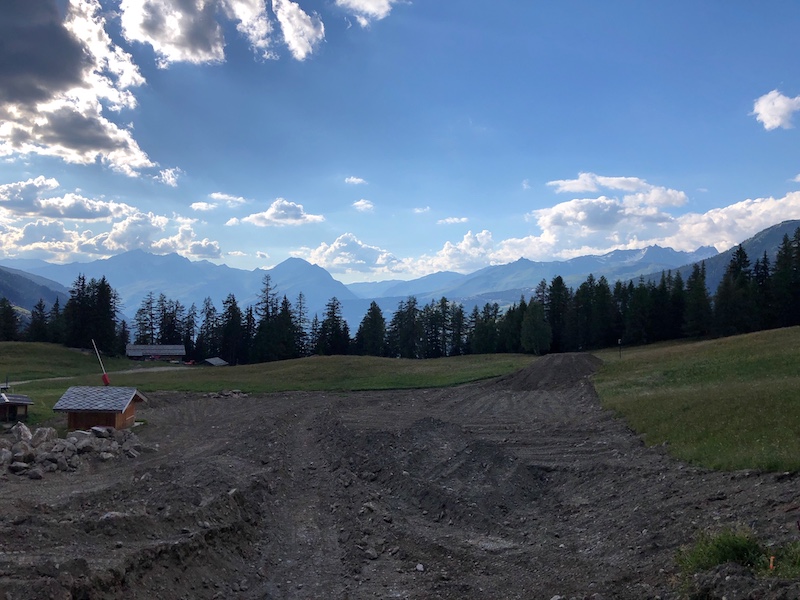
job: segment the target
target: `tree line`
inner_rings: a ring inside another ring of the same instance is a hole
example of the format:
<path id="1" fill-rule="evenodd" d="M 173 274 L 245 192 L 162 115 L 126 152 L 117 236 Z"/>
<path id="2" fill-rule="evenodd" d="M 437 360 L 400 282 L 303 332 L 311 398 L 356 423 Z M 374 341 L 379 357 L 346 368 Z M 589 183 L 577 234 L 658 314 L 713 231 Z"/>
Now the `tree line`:
<path id="1" fill-rule="evenodd" d="M 753 264 L 740 244 L 735 250 L 714 295 L 707 290 L 705 263 L 694 264 L 685 282 L 679 272 L 663 272 L 659 280 L 617 281 L 612 287 L 605 277 L 588 276 L 577 288 L 568 287 L 561 276 L 539 282 L 530 298 L 523 296 L 503 312 L 495 302 L 465 312 L 463 305 L 443 297 L 422 305 L 413 295 L 402 301 L 388 320 L 377 303 L 373 301 L 352 337 L 338 298 L 329 299 L 321 316 L 310 317 L 302 292 L 293 302 L 278 293 L 267 274 L 255 304 L 241 307 L 233 294 L 226 296 L 219 311 L 208 297 L 199 309 L 193 304 L 188 307 L 161 294 L 148 293 L 135 314 L 133 341 L 137 344 L 184 344 L 187 359 L 198 360 L 218 356 L 232 364 L 256 363 L 322 354 L 353 354 L 422 359 L 468 354 L 508 352 L 538 354 L 597 349 L 622 344 L 643 344 L 674 339 L 731 335 L 800 324 L 800 227 L 792 238 L 785 234 L 773 262 L 765 252 Z M 132 334 L 126 322 L 118 319 L 119 297 L 104 278 L 87 281 L 79 275 L 62 310 L 57 300 L 48 312 L 42 299 L 34 308 L 26 328 L 22 328 L 11 304 L 0 298 L 0 340 L 22 339 L 53 342 L 78 347 L 91 347 L 91 339 L 106 353 L 123 354 Z"/>

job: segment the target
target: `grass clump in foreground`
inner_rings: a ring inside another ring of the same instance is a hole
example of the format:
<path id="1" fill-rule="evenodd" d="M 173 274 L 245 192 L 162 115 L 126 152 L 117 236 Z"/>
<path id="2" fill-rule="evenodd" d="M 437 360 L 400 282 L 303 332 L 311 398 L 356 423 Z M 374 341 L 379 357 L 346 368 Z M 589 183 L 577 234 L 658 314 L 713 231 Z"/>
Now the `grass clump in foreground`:
<path id="1" fill-rule="evenodd" d="M 143 364 L 125 360 L 122 369 L 138 368 L 135 373 L 114 372 L 107 364 L 111 385 L 135 387 L 145 393 L 157 391 L 176 391 L 194 393 L 214 392 L 226 389 L 238 389 L 251 394 L 291 391 L 354 391 L 445 387 L 505 375 L 529 365 L 535 359 L 529 355 L 497 354 L 493 355 L 473 355 L 423 360 L 395 359 L 361 356 L 318 356 L 300 359 L 231 367 L 216 367 L 186 366 L 177 370 L 165 371 L 136 367 Z M 34 422 L 54 416 L 51 408 L 70 385 L 101 385 L 100 372 L 95 358 L 94 364 L 83 370 L 82 375 L 65 380 L 38 380 L 16 387 L 15 391 L 29 395 L 36 403 L 31 409 L 31 417 Z M 162 363 L 148 363 L 159 366 L 172 366 Z M 62 348 L 61 352 L 73 352 Z"/>
<path id="2" fill-rule="evenodd" d="M 800 471 L 800 362 L 800 327 L 794 327 L 706 341 L 663 344 L 623 349 L 621 359 L 616 349 L 596 353 L 605 363 L 595 376 L 594 383 L 604 405 L 624 417 L 631 427 L 642 435 L 648 445 L 667 443 L 673 455 L 690 463 L 721 470 L 750 469 L 766 471 Z"/>
<path id="3" fill-rule="evenodd" d="M 746 529 L 733 530 L 726 529 L 714 534 L 707 532 L 702 533 L 693 545 L 682 548 L 677 554 L 677 563 L 684 575 L 688 576 L 731 562 L 739 564 L 762 576 L 772 576 L 790 579 L 800 577 L 800 543 L 796 542 L 775 548 L 767 548 L 760 543 L 752 532 Z"/>

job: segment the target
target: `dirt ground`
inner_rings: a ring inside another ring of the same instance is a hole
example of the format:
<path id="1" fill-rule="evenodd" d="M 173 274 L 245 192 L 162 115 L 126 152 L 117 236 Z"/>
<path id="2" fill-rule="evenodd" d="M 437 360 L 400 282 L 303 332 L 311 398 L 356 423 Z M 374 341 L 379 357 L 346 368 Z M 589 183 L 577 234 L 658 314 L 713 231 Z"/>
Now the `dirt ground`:
<path id="1" fill-rule="evenodd" d="M 87 464 L 74 473 L 51 472 L 38 482 L 8 473 L 0 476 L 0 599 L 79 598 L 173 599 L 240 598 L 487 598 L 566 599 L 800 598 L 800 583 L 758 579 L 734 565 L 723 566 L 686 582 L 678 576 L 675 552 L 704 530 L 747 525 L 767 544 L 799 540 L 800 490 L 796 474 L 716 473 L 690 467 L 667 456 L 663 448 L 647 448 L 620 420 L 601 408 L 590 379 L 598 360 L 584 353 L 547 356 L 521 372 L 499 379 L 447 389 L 356 393 L 284 393 L 254 397 L 199 397 L 171 393 L 149 394 L 150 404 L 136 414 L 147 423 L 136 431 L 143 443 L 159 449 L 133 458 Z"/>

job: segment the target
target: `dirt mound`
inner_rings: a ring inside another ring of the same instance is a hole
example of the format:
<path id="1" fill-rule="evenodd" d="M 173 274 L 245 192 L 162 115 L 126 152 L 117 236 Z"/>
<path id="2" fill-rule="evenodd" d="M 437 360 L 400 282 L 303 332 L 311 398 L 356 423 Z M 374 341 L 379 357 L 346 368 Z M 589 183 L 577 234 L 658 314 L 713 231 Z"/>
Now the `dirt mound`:
<path id="1" fill-rule="evenodd" d="M 529 366 L 515 373 L 500 379 L 500 385 L 516 391 L 533 391 L 541 389 L 559 389 L 575 385 L 593 374 L 602 361 L 593 355 L 585 353 L 567 353 L 563 354 L 550 354 L 536 360 Z"/>

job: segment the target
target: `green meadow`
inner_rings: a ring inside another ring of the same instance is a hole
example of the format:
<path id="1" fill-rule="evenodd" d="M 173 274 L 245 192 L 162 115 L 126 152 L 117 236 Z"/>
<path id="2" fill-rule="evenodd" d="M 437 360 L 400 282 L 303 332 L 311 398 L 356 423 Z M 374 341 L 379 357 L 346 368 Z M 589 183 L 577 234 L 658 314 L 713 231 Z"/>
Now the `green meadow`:
<path id="1" fill-rule="evenodd" d="M 654 345 L 622 349 L 621 358 L 617 348 L 597 353 L 605 363 L 595 377 L 596 388 L 605 406 L 617 412 L 640 434 L 648 445 L 667 444 L 672 455 L 691 463 L 720 470 L 751 469 L 767 471 L 792 471 L 800 469 L 800 328 L 794 327 L 712 340 Z"/>

